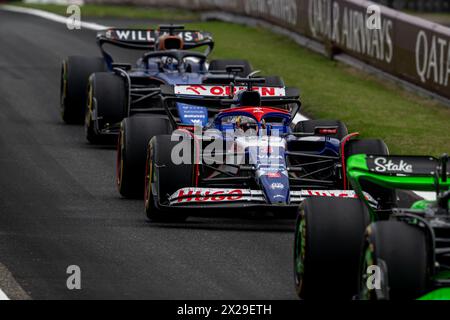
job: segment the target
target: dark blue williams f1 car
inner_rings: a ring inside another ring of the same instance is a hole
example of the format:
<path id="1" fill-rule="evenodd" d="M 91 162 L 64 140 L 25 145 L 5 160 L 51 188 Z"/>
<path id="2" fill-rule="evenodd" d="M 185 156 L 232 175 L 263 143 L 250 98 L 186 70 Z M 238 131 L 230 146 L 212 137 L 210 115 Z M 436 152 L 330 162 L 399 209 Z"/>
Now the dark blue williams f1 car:
<path id="1" fill-rule="evenodd" d="M 210 33 L 200 31 L 184 30 L 184 26 L 160 26 L 158 30 L 109 29 L 98 33 L 97 40 L 102 57 L 89 57 L 71 56 L 63 62 L 61 81 L 61 111 L 63 120 L 67 123 L 80 123 L 85 122 L 87 139 L 94 143 L 104 141 L 102 137 L 110 135 L 117 135 L 121 121 L 132 114 L 155 105 L 159 100 L 154 98 L 160 85 L 191 84 L 204 83 L 204 77 L 213 73 L 226 73 L 247 76 L 253 71 L 250 63 L 244 60 L 217 60 L 207 61 L 208 56 L 214 48 L 214 42 Z M 142 53 L 134 66 L 127 63 L 115 63 L 110 50 L 116 48 L 127 49 Z M 198 48 L 205 48 L 203 53 L 193 50 Z"/>
<path id="2" fill-rule="evenodd" d="M 264 79 L 248 79 L 236 79 L 236 82 L 247 83 L 243 88 L 232 85 L 187 85 L 165 86 L 161 87 L 161 102 L 166 111 L 170 127 L 165 134 L 146 137 L 148 144 L 144 170 L 140 171 L 141 176 L 131 179 L 126 171 L 133 169 L 133 157 L 143 157 L 141 148 L 139 155 L 128 152 L 136 139 L 126 139 L 126 132 L 122 132 L 118 150 L 117 181 L 121 194 L 127 196 L 131 188 L 145 196 L 145 207 L 148 219 L 158 221 L 184 219 L 193 212 L 197 215 L 203 208 L 264 208 L 270 211 L 295 214 L 299 204 L 306 198 L 314 196 L 356 198 L 355 192 L 349 189 L 345 174 L 345 161 L 349 156 L 369 150 L 377 154 L 387 154 L 387 146 L 381 140 L 360 140 L 355 138 L 356 134 L 349 134 L 343 122 L 331 120 L 311 120 L 299 122 L 296 126 L 292 122 L 301 107 L 298 89 L 281 87 L 254 86 L 264 83 Z M 372 202 L 384 194 L 371 190 L 367 197 Z M 145 136 L 145 129 L 134 128 L 134 135 L 139 130 Z M 144 189 L 142 182 L 144 175 L 145 179 Z"/>

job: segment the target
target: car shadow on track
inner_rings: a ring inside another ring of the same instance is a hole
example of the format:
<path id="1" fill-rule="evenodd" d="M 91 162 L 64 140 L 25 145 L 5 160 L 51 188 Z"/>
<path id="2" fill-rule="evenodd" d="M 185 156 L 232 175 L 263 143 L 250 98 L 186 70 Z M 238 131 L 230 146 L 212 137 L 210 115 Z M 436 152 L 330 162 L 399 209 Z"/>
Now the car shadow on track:
<path id="1" fill-rule="evenodd" d="M 213 218 L 207 217 L 190 217 L 187 221 L 179 223 L 162 223 L 148 222 L 149 226 L 153 228 L 172 229 L 208 230 L 215 231 L 238 231 L 261 232 L 280 232 L 293 233 L 295 230 L 295 219 L 281 219 L 273 217 L 259 216 L 241 217 L 237 218 L 229 217 L 225 218 L 221 217 Z"/>

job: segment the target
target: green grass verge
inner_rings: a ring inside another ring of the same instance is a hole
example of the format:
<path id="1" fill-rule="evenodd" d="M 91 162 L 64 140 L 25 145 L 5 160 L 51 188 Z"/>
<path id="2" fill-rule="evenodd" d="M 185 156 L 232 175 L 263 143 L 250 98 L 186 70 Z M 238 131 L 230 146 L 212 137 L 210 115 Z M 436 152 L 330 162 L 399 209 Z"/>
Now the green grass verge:
<path id="1" fill-rule="evenodd" d="M 166 21 L 164 20 L 177 21 L 190 21 L 199 20 L 199 16 L 198 14 L 183 10 L 171 9 L 147 8 L 138 8 L 127 5 L 101 5 L 87 4 L 82 6 L 82 17 L 118 18 L 145 19 Z M 11 3 L 18 6 L 44 10 L 61 15 L 66 15 L 67 6 L 54 4 L 43 4 L 25 3 L 20 1 Z"/>
<path id="2" fill-rule="evenodd" d="M 395 85 L 390 84 L 314 53 L 297 45 L 287 37 L 274 34 L 264 29 L 252 28 L 223 22 L 191 23 L 189 28 L 198 28 L 212 32 L 216 41 L 216 48 L 211 58 L 240 58 L 250 60 L 255 69 L 261 69 L 265 75 L 281 75 L 288 85 L 301 88 L 304 113 L 316 118 L 339 119 L 345 121 L 351 131 L 361 133 L 362 137 L 383 138 L 389 146 L 392 153 L 403 154 L 424 154 L 439 155 L 444 152 L 450 152 L 450 109 L 434 101 L 422 98 L 406 91 Z M 141 11 L 141 9 L 129 8 L 128 11 Z"/>

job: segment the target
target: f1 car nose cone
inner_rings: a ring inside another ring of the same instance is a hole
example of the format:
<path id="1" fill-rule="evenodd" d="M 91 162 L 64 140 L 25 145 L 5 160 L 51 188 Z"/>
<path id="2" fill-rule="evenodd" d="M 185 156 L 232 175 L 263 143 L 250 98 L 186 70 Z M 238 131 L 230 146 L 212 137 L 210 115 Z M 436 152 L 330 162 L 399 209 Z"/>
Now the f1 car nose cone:
<path id="1" fill-rule="evenodd" d="M 262 190 L 268 204 L 281 205 L 289 204 L 289 180 L 287 176 L 281 171 L 275 171 L 264 174 L 259 177 Z"/>

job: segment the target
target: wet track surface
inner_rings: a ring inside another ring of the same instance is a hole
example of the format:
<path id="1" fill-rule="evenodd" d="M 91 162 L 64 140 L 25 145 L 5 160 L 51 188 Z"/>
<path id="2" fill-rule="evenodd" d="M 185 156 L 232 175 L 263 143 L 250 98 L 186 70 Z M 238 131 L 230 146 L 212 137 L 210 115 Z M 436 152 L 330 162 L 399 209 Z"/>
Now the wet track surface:
<path id="1" fill-rule="evenodd" d="M 58 108 L 60 63 L 67 55 L 98 55 L 94 31 L 69 31 L 65 26 L 36 17 L 0 11 L 0 263 L 7 267 L 21 287 L 34 299 L 101 299 L 106 298 L 121 299 L 222 299 L 295 299 L 292 274 L 293 221 L 246 217 L 219 217 L 191 218 L 185 223 L 173 225 L 147 223 L 144 215 L 142 201 L 120 199 L 114 185 L 115 151 L 109 147 L 90 146 L 85 140 L 83 127 L 62 124 Z M 69 291 L 66 287 L 66 270 L 69 265 L 79 265 L 82 273 L 82 291 Z M 3 288 L 12 298 L 14 293 Z"/>

